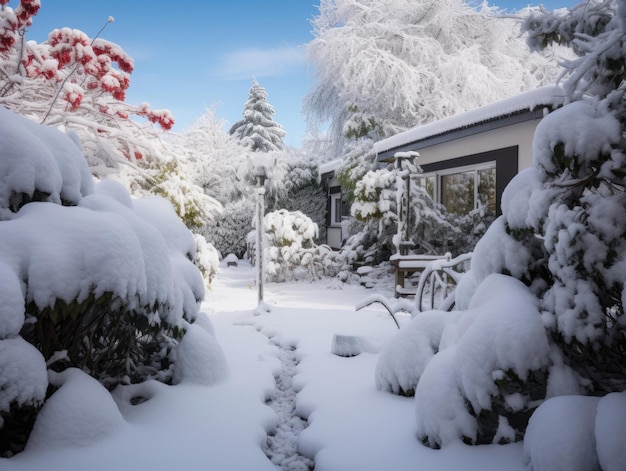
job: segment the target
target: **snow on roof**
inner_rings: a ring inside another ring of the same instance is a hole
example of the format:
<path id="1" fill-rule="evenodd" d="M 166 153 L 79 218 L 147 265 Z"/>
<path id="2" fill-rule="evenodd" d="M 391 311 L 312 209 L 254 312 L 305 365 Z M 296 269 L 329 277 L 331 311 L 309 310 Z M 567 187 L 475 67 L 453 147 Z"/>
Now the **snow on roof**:
<path id="1" fill-rule="evenodd" d="M 321 175 L 333 172 L 337 169 L 342 162 L 343 158 L 339 158 L 320 164 L 318 167 L 319 174 Z"/>
<path id="2" fill-rule="evenodd" d="M 563 89 L 555 84 L 538 88 L 501 101 L 430 123 L 418 126 L 375 143 L 374 148 L 377 154 L 412 143 L 460 129 L 527 111 L 531 111 L 540 106 L 550 106 L 555 107 L 564 103 L 565 95 Z"/>

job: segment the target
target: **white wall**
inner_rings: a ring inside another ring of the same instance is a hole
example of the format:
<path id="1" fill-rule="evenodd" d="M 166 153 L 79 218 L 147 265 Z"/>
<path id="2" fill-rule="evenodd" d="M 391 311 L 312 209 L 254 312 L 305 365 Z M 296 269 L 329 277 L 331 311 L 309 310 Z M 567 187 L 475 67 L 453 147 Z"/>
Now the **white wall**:
<path id="1" fill-rule="evenodd" d="M 470 136 L 423 148 L 419 150 L 420 155 L 417 164 L 427 164 L 460 157 L 517 145 L 519 149 L 518 160 L 518 169 L 521 170 L 532 166 L 533 162 L 532 144 L 535 130 L 540 120 L 538 119 L 516 124 Z"/>

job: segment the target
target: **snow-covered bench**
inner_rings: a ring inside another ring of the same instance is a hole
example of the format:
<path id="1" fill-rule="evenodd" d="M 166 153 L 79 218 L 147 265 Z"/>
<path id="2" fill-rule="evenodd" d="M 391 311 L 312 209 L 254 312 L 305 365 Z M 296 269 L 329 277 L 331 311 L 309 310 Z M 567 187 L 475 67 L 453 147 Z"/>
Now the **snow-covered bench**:
<path id="1" fill-rule="evenodd" d="M 415 296 L 417 292 L 417 286 L 407 286 L 407 278 L 416 273 L 421 273 L 433 262 L 439 260 L 444 260 L 448 261 L 452 258 L 450 252 L 443 255 L 425 255 L 421 254 L 399 255 L 394 255 L 390 258 L 391 262 L 394 267 L 395 277 L 395 297 Z"/>
<path id="2" fill-rule="evenodd" d="M 373 294 L 355 306 L 357 311 L 375 303 L 380 303 L 389 313 L 398 327 L 400 326 L 394 314 L 400 311 L 409 312 L 412 317 L 421 312 L 433 309 L 448 311 L 453 310 L 455 303 L 455 288 L 464 273 L 469 267 L 472 256 L 472 252 L 463 254 L 451 259 L 449 254 L 443 257 L 421 260 L 412 265 L 410 260 L 399 258 L 398 267 L 408 269 L 421 270 L 419 283 L 414 293 L 415 297 L 414 302 L 404 299 L 394 301 L 380 294 Z M 428 262 L 422 266 L 423 261 Z"/>

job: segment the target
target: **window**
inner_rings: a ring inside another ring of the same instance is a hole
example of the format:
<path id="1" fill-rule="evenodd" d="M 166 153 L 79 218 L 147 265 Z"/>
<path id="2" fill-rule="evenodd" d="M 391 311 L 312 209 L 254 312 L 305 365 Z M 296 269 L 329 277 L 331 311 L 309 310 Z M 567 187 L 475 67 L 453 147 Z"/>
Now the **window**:
<path id="1" fill-rule="evenodd" d="M 486 206 L 489 212 L 496 212 L 496 169 L 494 161 L 489 163 L 469 167 L 453 168 L 418 176 L 418 184 L 424 187 L 434 200 L 444 205 L 449 212 L 458 215 L 464 215 L 482 206 Z"/>
<path id="2" fill-rule="evenodd" d="M 334 193 L 330 195 L 331 201 L 331 226 L 337 226 L 341 225 L 342 219 L 342 193 Z"/>

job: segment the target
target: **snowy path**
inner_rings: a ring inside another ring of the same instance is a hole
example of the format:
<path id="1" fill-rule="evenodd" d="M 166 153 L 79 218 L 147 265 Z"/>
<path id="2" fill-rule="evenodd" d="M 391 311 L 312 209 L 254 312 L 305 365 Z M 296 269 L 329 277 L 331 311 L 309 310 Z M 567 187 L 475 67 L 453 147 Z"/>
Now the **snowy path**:
<path id="1" fill-rule="evenodd" d="M 276 395 L 266 403 L 277 413 L 277 425 L 275 430 L 268 435 L 267 445 L 263 448 L 265 453 L 277 468 L 286 471 L 310 471 L 314 469 L 314 464 L 312 460 L 298 453 L 298 441 L 300 433 L 306 428 L 308 422 L 296 413 L 296 393 L 293 383 L 293 378 L 296 373 L 298 362 L 296 345 L 282 345 L 274 340 L 270 339 L 279 349 L 278 357 L 282 366 L 280 373 L 276 377 Z"/>
<path id="2" fill-rule="evenodd" d="M 286 446 L 279 437 L 286 436 L 292 451 L 296 443 L 300 454 L 314 458 L 314 471 L 379 471 L 387 468 L 396 471 L 411 471 L 417 468 L 440 471 L 458 470 L 475 471 L 490 469 L 525 470 L 520 444 L 482 447 L 452 446 L 444 450 L 432 450 L 421 445 L 415 437 L 414 400 L 378 391 L 373 381 L 378 354 L 364 353 L 352 358 L 342 358 L 331 353 L 332 338 L 336 334 L 358 335 L 367 338 L 372 345 L 381 347 L 397 330 L 384 309 L 372 307 L 355 313 L 354 306 L 373 293 L 360 286 L 340 286 L 328 281 L 312 284 L 287 283 L 266 285 L 265 302 L 271 307 L 270 312 L 255 316 L 251 314 L 256 306 L 256 291 L 252 283 L 255 275 L 243 265 L 236 269 L 223 269 L 212 293 L 207 296 L 206 304 L 217 313 L 211 316 L 219 341 L 221 329 L 238 325 L 251 326 L 268 341 L 269 346 L 284 346 L 277 350 L 276 366 L 273 370 L 274 378 L 292 378 L 292 384 L 287 385 L 284 399 L 278 383 L 273 394 L 276 403 L 271 406 L 275 410 L 288 409 L 283 416 L 292 417 L 291 406 L 295 398 L 295 415 L 308 418 L 307 428 L 296 431 L 290 428 L 293 424 L 278 425 L 281 419 L 277 417 L 274 450 L 267 453 L 276 458 Z M 296 368 L 288 357 L 294 344 L 299 362 Z M 282 467 L 283 470 L 308 470 L 303 467 Z M 290 461 L 296 466 L 304 463 L 295 457 Z M 381 294 L 392 296 L 393 290 Z M 401 324 L 409 318 L 400 318 Z"/>

